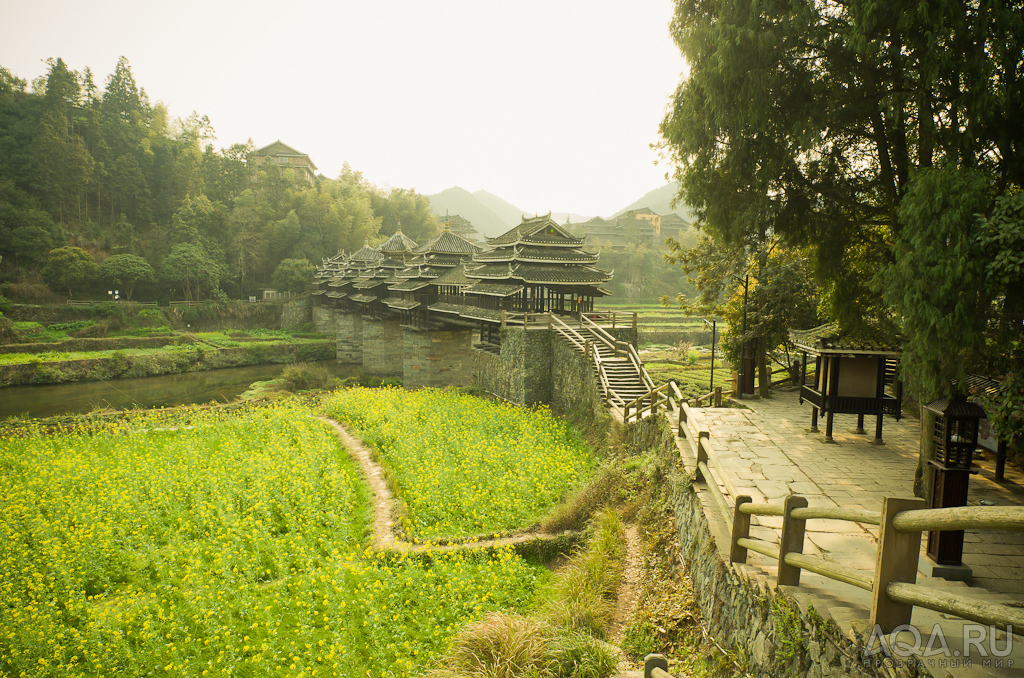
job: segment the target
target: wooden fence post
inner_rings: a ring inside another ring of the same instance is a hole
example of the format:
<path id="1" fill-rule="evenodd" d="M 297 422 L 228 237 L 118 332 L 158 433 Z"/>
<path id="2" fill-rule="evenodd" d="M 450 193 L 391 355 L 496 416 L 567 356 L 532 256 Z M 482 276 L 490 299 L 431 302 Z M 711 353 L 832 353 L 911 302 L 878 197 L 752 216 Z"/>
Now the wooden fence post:
<path id="1" fill-rule="evenodd" d="M 706 466 L 709 460 L 706 448 L 702 442 L 709 438 L 709 431 L 703 430 L 698 432 L 697 448 L 697 464 L 695 480 L 699 481 L 714 482 L 713 479 L 704 478 L 703 474 L 700 468 L 702 461 Z"/>
<path id="2" fill-rule="evenodd" d="M 714 403 L 714 407 L 721 407 L 722 395 L 722 389 L 719 385 L 719 387 L 715 387 Z"/>
<path id="3" fill-rule="evenodd" d="M 737 563 L 745 563 L 747 556 L 747 548 L 740 546 L 737 543 L 740 538 L 749 538 L 750 514 L 741 512 L 740 507 L 752 501 L 751 497 L 747 495 L 741 495 L 736 497 L 734 511 L 730 553 L 730 562 Z"/>
<path id="4" fill-rule="evenodd" d="M 501 310 L 501 326 L 503 329 L 506 325 L 506 312 L 503 308 L 503 310 Z"/>
<path id="5" fill-rule="evenodd" d="M 879 542 L 877 551 L 869 626 L 873 633 L 877 626 L 883 634 L 889 634 L 897 627 L 911 623 L 913 605 L 894 602 L 887 595 L 886 588 L 890 582 L 915 583 L 920 552 L 921 532 L 917 531 L 903 533 L 896 531 L 893 525 L 893 519 L 900 512 L 925 508 L 925 500 L 887 497 L 883 499 L 881 515 Z"/>
<path id="6" fill-rule="evenodd" d="M 801 569 L 785 563 L 785 554 L 790 553 L 803 553 L 806 520 L 795 518 L 791 515 L 792 509 L 807 507 L 808 503 L 805 497 L 791 494 L 785 498 L 783 522 L 780 543 L 777 580 L 779 585 L 799 586 Z"/>
<path id="7" fill-rule="evenodd" d="M 637 332 L 638 322 L 638 312 L 634 311 L 632 314 L 632 330 Z M 640 341 L 637 339 L 638 343 Z"/>
<path id="8" fill-rule="evenodd" d="M 739 397 L 739 376 L 737 372 L 732 372 L 731 381 L 732 394 L 731 397 L 735 398 Z"/>

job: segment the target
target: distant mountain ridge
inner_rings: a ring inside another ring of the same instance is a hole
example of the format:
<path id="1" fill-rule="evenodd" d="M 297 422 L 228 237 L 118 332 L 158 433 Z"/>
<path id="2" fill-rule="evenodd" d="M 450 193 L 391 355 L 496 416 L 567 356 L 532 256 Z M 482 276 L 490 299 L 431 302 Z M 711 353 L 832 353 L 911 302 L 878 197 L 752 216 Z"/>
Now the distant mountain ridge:
<path id="1" fill-rule="evenodd" d="M 428 197 L 433 212 L 442 218 L 446 212 L 453 215 L 459 215 L 471 222 L 478 232 L 487 237 L 496 237 L 521 223 L 523 216 L 533 216 L 486 190 L 478 190 L 472 193 L 457 186 Z M 683 206 L 673 209 L 670 203 L 678 191 L 678 182 L 671 182 L 646 194 L 626 207 L 615 213 L 612 218 L 632 209 L 648 208 L 658 214 L 676 213 L 689 224 L 696 220 L 691 211 Z M 586 222 L 590 217 L 574 213 L 553 212 L 551 216 L 558 224 L 563 224 L 567 219 L 573 223 Z"/>
<path id="2" fill-rule="evenodd" d="M 474 228 L 483 235 L 489 237 L 496 237 L 507 231 L 511 227 L 493 211 L 482 203 L 477 197 L 460 187 L 452 187 L 434 195 L 427 196 L 433 212 L 443 218 L 446 212 L 453 215 L 459 215 L 471 222 Z"/>

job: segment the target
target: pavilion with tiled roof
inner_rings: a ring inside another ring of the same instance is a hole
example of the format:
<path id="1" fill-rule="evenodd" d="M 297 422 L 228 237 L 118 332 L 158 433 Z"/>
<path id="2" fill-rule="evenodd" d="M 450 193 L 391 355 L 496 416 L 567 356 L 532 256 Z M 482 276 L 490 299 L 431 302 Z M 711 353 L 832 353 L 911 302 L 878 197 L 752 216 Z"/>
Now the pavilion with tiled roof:
<path id="1" fill-rule="evenodd" d="M 502 235 L 487 241 L 491 249 L 473 256 L 473 266 L 467 267 L 466 276 L 476 282 L 464 290 L 469 303 L 488 309 L 536 313 L 572 313 L 593 311 L 594 298 L 609 294 L 599 286 L 608 281 L 613 274 L 593 267 L 599 256 L 583 250 L 584 239 L 575 237 L 551 219 L 550 215 L 524 219 L 521 224 Z"/>
<path id="2" fill-rule="evenodd" d="M 401 314 L 403 325 L 424 328 L 430 324 L 429 306 L 438 302 L 442 295 L 455 296 L 470 282 L 461 283 L 464 279 L 463 266 L 481 248 L 465 238 L 446 228 L 437 235 L 413 250 L 413 257 L 406 268 L 396 274 L 397 282 L 389 286 L 391 294 L 385 304 Z"/>
<path id="3" fill-rule="evenodd" d="M 390 306 L 386 303 L 391 295 L 389 287 L 400 282 L 399 272 L 407 268 L 418 244 L 410 238 L 404 235 L 399 227 L 393 235 L 374 249 L 378 256 L 367 268 L 362 271 L 358 279 L 351 285 L 355 293 L 349 295 L 348 299 L 362 315 L 377 318 L 387 313 Z"/>
<path id="4" fill-rule="evenodd" d="M 827 415 L 825 442 L 832 442 L 833 414 L 858 414 L 857 433 L 863 433 L 864 415 L 874 415 L 876 419 L 875 444 L 881 444 L 883 415 L 888 414 L 900 419 L 902 406 L 902 384 L 898 377 L 898 363 L 902 353 L 899 338 L 891 337 L 882 338 L 852 335 L 841 331 L 836 324 L 832 323 L 807 330 L 790 330 L 789 339 L 803 355 L 800 379 L 800 402 L 809 401 L 812 406 L 811 430 L 816 431 L 819 412 Z M 811 384 L 807 380 L 807 368 L 808 356 L 815 356 L 816 367 Z"/>

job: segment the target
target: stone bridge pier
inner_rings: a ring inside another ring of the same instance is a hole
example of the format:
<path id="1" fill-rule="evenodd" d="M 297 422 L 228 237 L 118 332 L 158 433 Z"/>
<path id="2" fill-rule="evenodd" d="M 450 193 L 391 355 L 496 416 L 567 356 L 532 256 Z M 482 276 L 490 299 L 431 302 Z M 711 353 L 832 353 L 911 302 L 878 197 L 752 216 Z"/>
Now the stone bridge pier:
<path id="1" fill-rule="evenodd" d="M 413 389 L 425 387 L 469 386 L 473 384 L 472 340 L 474 331 L 467 329 L 421 330 L 405 328 L 403 340 L 403 384 L 406 389 Z"/>

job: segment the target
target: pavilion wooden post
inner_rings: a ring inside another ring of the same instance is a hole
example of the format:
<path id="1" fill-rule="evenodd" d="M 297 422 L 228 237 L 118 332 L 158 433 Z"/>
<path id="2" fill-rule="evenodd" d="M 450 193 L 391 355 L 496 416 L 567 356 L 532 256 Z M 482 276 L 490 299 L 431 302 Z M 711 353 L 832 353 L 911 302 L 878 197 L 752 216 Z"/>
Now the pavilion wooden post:
<path id="1" fill-rule="evenodd" d="M 808 503 L 805 497 L 791 494 L 786 497 L 784 507 L 783 525 L 780 540 L 777 580 L 779 585 L 788 585 L 795 586 L 799 585 L 801 569 L 785 563 L 786 553 L 795 553 L 802 554 L 803 550 L 806 519 L 794 518 L 791 514 L 793 509 L 807 507 Z"/>
<path id="2" fill-rule="evenodd" d="M 896 515 L 904 511 L 922 509 L 926 505 L 924 500 L 886 497 L 883 501 L 881 514 L 879 544 L 877 550 L 869 628 L 874 630 L 877 625 L 883 634 L 891 633 L 896 627 L 912 623 L 913 605 L 894 602 L 888 596 L 886 589 L 890 582 L 915 583 L 920 552 L 921 532 L 916 530 L 903 533 L 897 531 L 892 523 Z"/>

